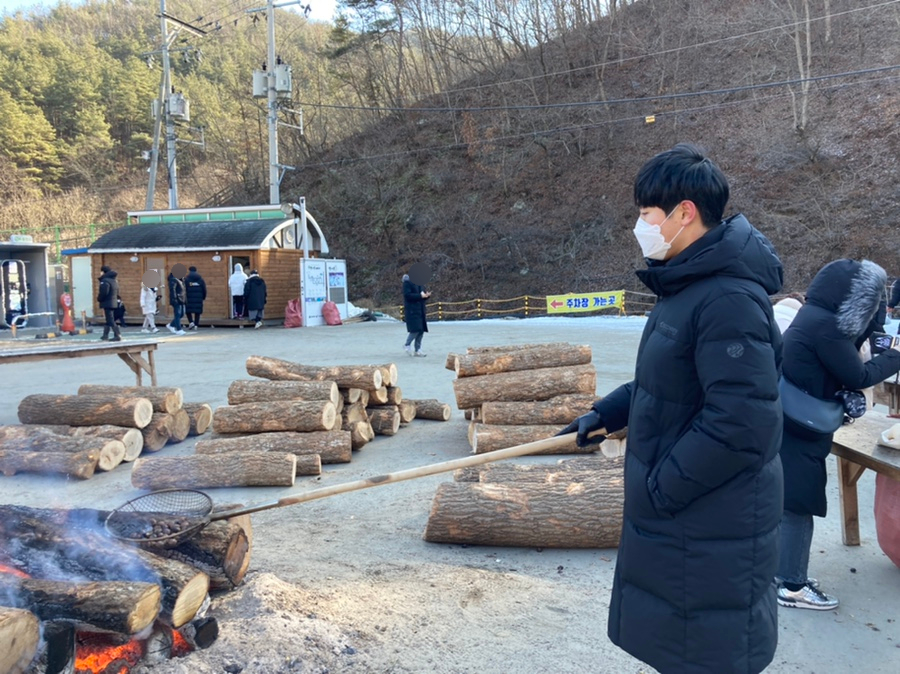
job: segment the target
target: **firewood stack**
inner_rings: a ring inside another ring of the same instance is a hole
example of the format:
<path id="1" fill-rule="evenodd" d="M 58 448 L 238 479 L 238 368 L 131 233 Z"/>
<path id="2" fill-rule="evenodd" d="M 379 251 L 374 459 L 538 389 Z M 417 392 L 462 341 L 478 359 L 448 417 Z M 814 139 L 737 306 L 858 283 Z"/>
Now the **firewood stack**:
<path id="1" fill-rule="evenodd" d="M 228 591 L 241 584 L 249 566 L 252 532 L 246 515 L 213 522 L 189 539 L 170 549 L 141 549 L 111 538 L 102 526 L 109 512 L 89 509 L 48 509 L 0 504 L 0 550 L 16 550 L 14 558 L 0 555 L 0 636 L 0 671 L 26 672 L 58 620 L 81 632 L 101 633 L 121 637 L 121 644 L 154 630 L 178 631 L 193 646 L 207 647 L 216 634 L 200 634 L 200 627 L 215 619 L 203 615 L 210 591 Z"/>
<path id="2" fill-rule="evenodd" d="M 96 470 L 109 471 L 121 463 L 135 461 L 141 453 L 157 451 L 168 443 L 180 442 L 188 436 L 203 434 L 211 422 L 211 407 L 204 403 L 184 405 L 182 389 L 161 387 L 121 387 L 101 385 L 82 385 L 76 395 L 30 395 L 19 403 L 18 414 L 21 425 L 0 426 L 0 470 L 7 476 L 23 471 L 63 473 L 81 479 L 90 478 Z"/>
<path id="3" fill-rule="evenodd" d="M 457 372 L 454 388 L 458 408 L 465 411 L 466 418 L 470 420 L 469 441 L 474 453 L 484 453 L 535 441 L 553 436 L 580 415 L 586 413 L 596 398 L 596 372 L 591 362 L 591 346 L 562 343 L 548 343 L 511 346 L 468 348 L 466 354 L 449 354 L 446 367 Z M 600 447 L 607 456 L 617 456 L 624 451 L 623 440 L 611 438 L 598 447 L 578 448 L 574 442 L 545 453 L 562 454 L 594 452 Z"/>

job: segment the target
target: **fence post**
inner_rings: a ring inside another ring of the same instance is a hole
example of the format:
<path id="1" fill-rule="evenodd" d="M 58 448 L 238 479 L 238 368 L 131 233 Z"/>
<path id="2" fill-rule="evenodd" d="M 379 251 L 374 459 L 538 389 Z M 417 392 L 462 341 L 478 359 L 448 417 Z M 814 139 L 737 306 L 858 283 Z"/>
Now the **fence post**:
<path id="1" fill-rule="evenodd" d="M 441 321 L 443 320 L 443 315 L 442 302 L 438 302 L 438 320 Z"/>
<path id="2" fill-rule="evenodd" d="M 525 316 L 527 317 L 529 313 L 529 297 L 527 294 L 524 299 L 525 301 Z"/>
<path id="3" fill-rule="evenodd" d="M 54 226 L 55 236 L 56 259 L 56 263 L 60 263 L 61 251 L 60 226 Z"/>
<path id="4" fill-rule="evenodd" d="M 481 309 L 481 300 L 477 298 L 476 302 L 477 316 L 479 319 L 482 318 Z"/>

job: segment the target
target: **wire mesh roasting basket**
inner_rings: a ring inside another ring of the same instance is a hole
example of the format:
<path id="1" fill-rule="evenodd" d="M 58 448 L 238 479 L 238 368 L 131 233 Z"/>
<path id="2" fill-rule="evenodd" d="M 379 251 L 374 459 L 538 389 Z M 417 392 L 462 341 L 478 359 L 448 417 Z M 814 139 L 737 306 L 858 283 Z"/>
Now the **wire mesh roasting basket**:
<path id="1" fill-rule="evenodd" d="M 114 538 L 151 548 L 171 548 L 190 538 L 207 524 L 213 507 L 212 499 L 201 491 L 186 489 L 171 489 L 158 491 L 132 499 L 110 513 L 105 522 L 106 531 Z"/>

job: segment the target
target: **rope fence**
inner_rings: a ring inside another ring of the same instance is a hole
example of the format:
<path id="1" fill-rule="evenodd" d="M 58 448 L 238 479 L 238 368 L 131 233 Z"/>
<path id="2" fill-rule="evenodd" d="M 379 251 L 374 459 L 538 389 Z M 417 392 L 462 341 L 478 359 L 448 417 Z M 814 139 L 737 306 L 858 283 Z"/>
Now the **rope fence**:
<path id="1" fill-rule="evenodd" d="M 655 295 L 625 290 L 622 306 L 603 307 L 593 311 L 567 311 L 548 313 L 547 308 L 547 296 L 524 295 L 506 299 L 491 299 L 479 298 L 457 301 L 441 301 L 426 303 L 426 318 L 433 321 L 458 320 L 473 320 L 497 317 L 531 317 L 551 315 L 568 316 L 587 315 L 642 315 L 652 309 L 656 301 Z M 403 321 L 405 318 L 403 305 L 394 305 L 382 308 L 382 312 Z"/>

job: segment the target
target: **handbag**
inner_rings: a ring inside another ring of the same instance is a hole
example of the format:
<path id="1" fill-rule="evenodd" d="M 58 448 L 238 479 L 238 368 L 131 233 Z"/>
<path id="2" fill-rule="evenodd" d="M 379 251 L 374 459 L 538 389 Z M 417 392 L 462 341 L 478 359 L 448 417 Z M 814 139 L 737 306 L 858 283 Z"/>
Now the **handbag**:
<path id="1" fill-rule="evenodd" d="M 804 428 L 820 434 L 832 434 L 843 424 L 845 411 L 843 403 L 837 400 L 825 400 L 812 396 L 790 382 L 783 375 L 779 381 L 779 388 L 784 416 Z"/>

